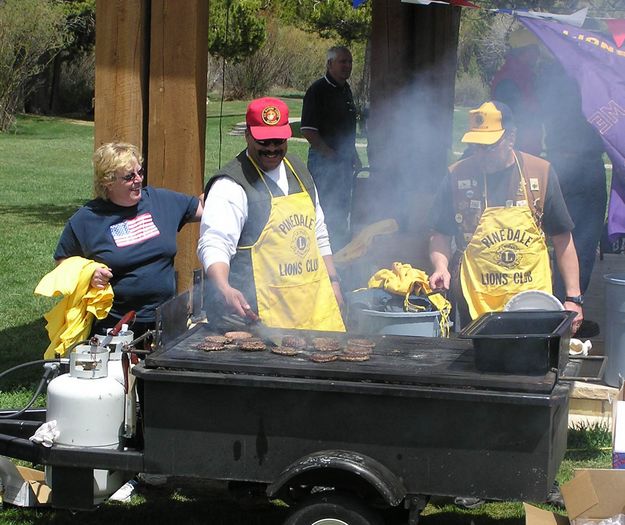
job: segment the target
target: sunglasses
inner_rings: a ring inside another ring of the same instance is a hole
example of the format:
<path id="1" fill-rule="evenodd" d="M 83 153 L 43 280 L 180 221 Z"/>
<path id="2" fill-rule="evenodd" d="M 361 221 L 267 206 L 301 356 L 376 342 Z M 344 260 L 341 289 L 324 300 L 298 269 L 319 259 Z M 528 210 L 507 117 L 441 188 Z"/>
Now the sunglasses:
<path id="1" fill-rule="evenodd" d="M 260 146 L 264 147 L 272 145 L 275 146 L 279 146 L 283 145 L 286 141 L 288 139 L 276 139 L 258 140 L 254 139 L 255 142 Z"/>
<path id="2" fill-rule="evenodd" d="M 137 177 L 141 178 L 142 180 L 144 176 L 144 172 L 142 168 L 140 168 L 135 172 L 130 172 L 124 175 L 119 177 L 122 181 L 127 182 L 132 182 Z"/>

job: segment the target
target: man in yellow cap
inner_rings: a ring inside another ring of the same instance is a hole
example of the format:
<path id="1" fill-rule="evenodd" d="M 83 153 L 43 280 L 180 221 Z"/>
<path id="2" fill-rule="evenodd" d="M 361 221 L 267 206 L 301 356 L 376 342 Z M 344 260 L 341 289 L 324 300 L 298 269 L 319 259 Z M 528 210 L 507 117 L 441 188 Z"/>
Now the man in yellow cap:
<path id="1" fill-rule="evenodd" d="M 211 208 L 202 215 L 198 253 L 208 279 L 205 305 L 209 321 L 217 321 L 225 314 L 234 314 L 253 321 L 259 319 L 268 327 L 338 331 L 345 331 L 340 311 L 342 299 L 338 276 L 333 262 L 329 238 L 317 192 L 310 173 L 300 160 L 287 154 L 287 139 L 291 137 L 288 107 L 282 100 L 270 98 L 252 100 L 247 109 L 245 135 L 247 148 L 209 180 L 205 192 L 205 207 Z"/>
<path id="2" fill-rule="evenodd" d="M 500 311 L 511 297 L 524 290 L 552 291 L 552 278 L 545 236 L 550 238 L 566 290 L 565 309 L 578 312 L 573 324 L 574 331 L 581 325 L 583 300 L 580 290 L 578 261 L 571 233 L 574 226 L 564 202 L 557 178 L 549 163 L 537 157 L 514 149 L 516 130 L 510 109 L 504 103 L 489 101 L 469 113 L 469 130 L 463 137 L 462 142 L 473 145 L 474 154 L 450 166 L 448 175 L 444 180 L 434 202 L 431 221 L 430 256 L 434 271 L 429 278 L 432 289 L 448 289 L 459 275 L 461 293 L 456 293 L 462 325 L 488 311 Z M 456 243 L 459 266 L 452 264 L 451 243 L 452 237 Z"/>

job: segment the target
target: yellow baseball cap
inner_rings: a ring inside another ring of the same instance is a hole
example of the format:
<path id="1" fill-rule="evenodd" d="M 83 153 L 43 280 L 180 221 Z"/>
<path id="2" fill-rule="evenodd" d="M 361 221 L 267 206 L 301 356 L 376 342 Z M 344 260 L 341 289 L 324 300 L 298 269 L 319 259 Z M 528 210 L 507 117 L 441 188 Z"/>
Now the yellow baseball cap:
<path id="1" fill-rule="evenodd" d="M 468 143 L 488 145 L 494 144 L 500 140 L 507 129 L 514 126 L 511 110 L 507 105 L 497 101 L 490 101 L 483 104 L 478 108 L 469 111 L 469 130 L 462 138 L 462 143 Z"/>

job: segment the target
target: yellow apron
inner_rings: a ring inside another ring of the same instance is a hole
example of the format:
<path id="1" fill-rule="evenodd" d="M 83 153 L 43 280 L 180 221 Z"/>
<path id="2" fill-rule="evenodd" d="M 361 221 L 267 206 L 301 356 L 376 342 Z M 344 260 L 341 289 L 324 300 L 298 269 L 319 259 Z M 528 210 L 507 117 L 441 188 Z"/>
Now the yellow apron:
<path id="1" fill-rule="evenodd" d="M 537 225 L 533 217 L 529 206 L 525 179 L 522 175 L 520 166 L 515 154 L 516 165 L 519 171 L 521 187 L 525 196 L 525 204 L 509 207 L 488 207 L 486 180 L 484 180 L 485 196 L 485 208 L 474 233 L 464 252 L 460 272 L 460 281 L 464 297 L 468 305 L 471 318 L 474 319 L 487 312 L 502 310 L 509 299 L 521 291 L 530 290 L 539 290 L 551 293 L 552 289 L 549 257 L 543 233 Z"/>
<path id="2" fill-rule="evenodd" d="M 269 327 L 345 332 L 345 328 L 337 301 L 322 257 L 319 252 L 315 230 L 316 212 L 311 198 L 289 161 L 285 157 L 284 162 L 292 172 L 300 185 L 302 192 L 275 197 L 267 185 L 262 172 L 255 162 L 250 158 L 271 196 L 271 208 L 268 220 L 255 245 L 238 248 L 251 250 L 251 258 L 258 305 L 258 313 L 262 322 Z"/>

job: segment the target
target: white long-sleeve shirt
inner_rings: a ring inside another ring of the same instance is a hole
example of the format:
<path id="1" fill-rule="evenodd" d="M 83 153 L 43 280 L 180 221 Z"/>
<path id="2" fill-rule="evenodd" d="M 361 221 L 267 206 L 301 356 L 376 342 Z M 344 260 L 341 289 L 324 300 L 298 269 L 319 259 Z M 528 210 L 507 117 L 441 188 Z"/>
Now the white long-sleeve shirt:
<path id="1" fill-rule="evenodd" d="M 212 265 L 218 262 L 229 264 L 236 251 L 242 230 L 248 218 L 248 205 L 247 196 L 242 186 L 226 176 L 217 178 L 212 185 L 206 198 L 200 228 L 200 237 L 198 242 L 197 255 L 205 271 Z M 317 192 L 315 191 L 316 222 L 315 227 L 316 237 L 321 256 L 331 255 L 331 248 L 323 211 L 320 205 Z M 276 168 L 263 174 L 273 180 L 284 194 L 288 194 L 288 181 L 285 163 L 283 162 Z"/>

